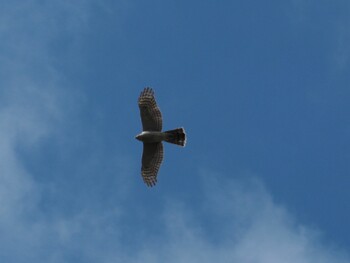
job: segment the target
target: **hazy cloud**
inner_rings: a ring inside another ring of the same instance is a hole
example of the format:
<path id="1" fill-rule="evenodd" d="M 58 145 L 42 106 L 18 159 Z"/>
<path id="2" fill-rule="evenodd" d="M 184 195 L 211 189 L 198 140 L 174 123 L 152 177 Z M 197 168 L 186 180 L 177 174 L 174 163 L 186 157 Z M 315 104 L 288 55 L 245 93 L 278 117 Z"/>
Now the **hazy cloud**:
<path id="1" fill-rule="evenodd" d="M 219 181 L 204 188 L 203 204 L 207 204 L 201 212 L 183 204 L 170 205 L 164 213 L 164 236 L 157 240 L 151 238 L 142 251 L 133 262 L 224 262 L 260 262 L 264 263 L 285 262 L 349 262 L 349 257 L 339 250 L 325 244 L 318 232 L 296 222 L 291 214 L 281 205 L 276 204 L 271 196 L 259 182 L 255 181 L 247 182 Z M 210 237 L 210 233 L 202 226 L 203 221 L 207 220 L 211 219 L 213 231 L 221 234 L 214 238 Z"/>

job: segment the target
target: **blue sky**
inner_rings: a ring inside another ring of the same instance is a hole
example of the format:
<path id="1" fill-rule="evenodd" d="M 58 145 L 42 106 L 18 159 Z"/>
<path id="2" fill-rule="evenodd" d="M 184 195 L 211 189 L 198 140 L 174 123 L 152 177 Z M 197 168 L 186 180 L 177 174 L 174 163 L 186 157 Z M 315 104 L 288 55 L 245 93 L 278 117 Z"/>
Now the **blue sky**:
<path id="1" fill-rule="evenodd" d="M 298 0 L 265 2 L 261 1 L 106 1 L 77 0 L 73 1 L 0 1 L 0 248 L 0 262 L 262 262 L 350 262 L 349 192 L 350 178 L 350 73 L 350 2 L 340 0 L 330 1 Z M 145 186 L 139 173 L 142 145 L 133 138 L 141 129 L 137 99 L 144 86 L 153 87 L 164 118 L 164 130 L 184 126 L 189 136 L 186 148 L 166 144 L 164 161 L 159 173 L 158 185 L 151 189 Z"/>

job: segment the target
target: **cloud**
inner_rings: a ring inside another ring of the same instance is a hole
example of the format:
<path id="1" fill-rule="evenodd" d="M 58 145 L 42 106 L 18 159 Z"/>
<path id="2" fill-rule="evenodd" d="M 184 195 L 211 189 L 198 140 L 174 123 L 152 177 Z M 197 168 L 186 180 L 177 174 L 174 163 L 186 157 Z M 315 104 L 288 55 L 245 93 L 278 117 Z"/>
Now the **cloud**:
<path id="1" fill-rule="evenodd" d="M 295 222 L 292 215 L 282 206 L 275 203 L 262 184 L 256 181 L 246 182 L 227 181 L 223 180 L 205 187 L 203 199 L 204 206 L 202 210 L 182 204 L 169 205 L 164 214 L 164 235 L 157 240 L 150 238 L 145 247 L 132 262 L 259 262 L 263 263 L 286 262 L 349 262 L 349 257 L 343 252 L 325 244 L 318 232 Z M 212 221 L 209 228 L 207 223 L 203 224 L 203 221 Z"/>
<path id="2" fill-rule="evenodd" d="M 90 1 L 54 1 L 47 3 L 35 0 L 24 3 L 20 2 L 4 3 L 0 11 L 0 50 L 0 75 L 0 158 L 1 162 L 0 169 L 0 262 L 78 262 L 101 261 L 110 254 L 118 253 L 119 232 L 116 225 L 121 212 L 117 206 L 106 211 L 95 210 L 91 203 L 93 196 L 89 198 L 85 192 L 79 197 L 79 190 L 75 193 L 67 192 L 72 189 L 62 189 L 54 179 L 54 172 L 69 182 L 75 174 L 67 175 L 61 170 L 46 174 L 46 180 L 42 181 L 36 171 L 29 166 L 24 152 L 31 156 L 43 155 L 46 148 L 41 146 L 49 144 L 57 151 L 64 147 L 65 154 L 69 154 L 70 150 L 66 136 L 80 136 L 65 127 L 75 115 L 80 102 L 71 86 L 62 86 L 67 83 L 62 74 L 56 67 L 51 44 L 61 37 L 71 38 L 71 43 L 65 48 L 75 48 L 74 44 L 80 42 L 79 36 L 86 27 L 88 23 Z M 88 156 L 92 164 L 84 162 L 76 165 L 78 173 L 85 173 L 77 179 L 84 178 L 92 171 L 101 170 L 102 163 L 96 162 L 96 157 L 101 160 L 100 152 L 96 151 Z M 66 196 L 74 197 L 78 200 L 67 200 L 78 204 L 79 210 L 68 212 L 51 199 L 58 198 L 62 199 Z M 120 167 L 121 174 L 128 170 L 115 157 L 108 159 L 116 161 L 114 165 L 106 166 L 102 170 Z M 124 176 L 120 175 L 113 183 L 122 183 Z"/>
<path id="3" fill-rule="evenodd" d="M 57 18 L 63 14 L 68 13 L 68 20 L 75 19 L 80 16 L 65 7 L 68 2 L 61 1 L 54 2 L 51 11 L 40 1 L 30 1 L 25 3 L 21 2 L 3 3 L 0 12 L 0 36 L 2 40 L 0 44 L 0 70 L 1 74 L 0 83 L 1 87 L 0 98 L 0 231 L 0 243 L 1 249 L 0 260 L 4 262 L 26 262 L 34 260 L 38 262 L 41 258 L 50 259 L 47 249 L 50 244 L 59 244 L 59 241 L 52 242 L 53 236 L 60 237 L 61 230 L 59 223 L 61 219 L 51 223 L 40 209 L 39 203 L 42 198 L 42 188 L 25 164 L 20 152 L 25 149 L 34 153 L 42 141 L 58 131 L 65 111 L 64 107 L 66 102 L 62 100 L 63 91 L 59 87 L 60 74 L 56 71 L 50 58 L 49 44 L 57 35 L 59 22 L 67 20 Z"/>
<path id="4" fill-rule="evenodd" d="M 0 106 L 0 155 L 3 163 L 0 167 L 0 181 L 1 193 L 7 197 L 2 199 L 7 201 L 3 209 L 10 207 L 27 206 L 22 203 L 22 198 L 26 199 L 26 192 L 32 193 L 35 187 L 31 177 L 21 161 L 18 149 L 34 147 L 44 138 L 55 132 L 59 123 L 62 119 L 66 102 L 62 99 L 65 92 L 59 87 L 60 73 L 56 71 L 54 65 L 50 59 L 49 43 L 57 36 L 59 22 L 67 20 L 58 18 L 63 14 L 68 13 L 69 20 L 80 16 L 66 8 L 67 2 L 52 2 L 52 6 L 47 6 L 39 1 L 19 2 L 3 3 L 0 12 L 1 25 L 0 30 L 0 36 L 2 40 L 0 44 L 0 70 L 1 74 L 0 83 L 1 87 Z M 8 202 L 9 199 L 16 203 Z"/>

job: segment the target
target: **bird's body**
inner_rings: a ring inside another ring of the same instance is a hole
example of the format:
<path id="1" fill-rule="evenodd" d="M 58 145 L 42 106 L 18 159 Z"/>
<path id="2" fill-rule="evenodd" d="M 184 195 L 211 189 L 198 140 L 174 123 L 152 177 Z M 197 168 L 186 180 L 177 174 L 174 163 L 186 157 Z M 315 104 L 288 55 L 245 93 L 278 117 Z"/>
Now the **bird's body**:
<path id="1" fill-rule="evenodd" d="M 153 90 L 150 88 L 145 88 L 141 93 L 138 101 L 143 129 L 143 131 L 135 137 L 138 140 L 143 142 L 142 166 L 141 170 L 141 174 L 145 183 L 149 186 L 154 186 L 157 181 L 157 174 L 163 159 L 163 141 L 182 146 L 185 146 L 186 140 L 186 135 L 183 128 L 179 128 L 172 130 L 162 132 L 162 115 L 156 103 Z"/>
<path id="2" fill-rule="evenodd" d="M 136 140 L 137 139 L 145 143 L 158 143 L 164 141 L 167 137 L 166 133 L 162 132 L 154 131 L 144 131 L 142 132 L 136 136 Z"/>

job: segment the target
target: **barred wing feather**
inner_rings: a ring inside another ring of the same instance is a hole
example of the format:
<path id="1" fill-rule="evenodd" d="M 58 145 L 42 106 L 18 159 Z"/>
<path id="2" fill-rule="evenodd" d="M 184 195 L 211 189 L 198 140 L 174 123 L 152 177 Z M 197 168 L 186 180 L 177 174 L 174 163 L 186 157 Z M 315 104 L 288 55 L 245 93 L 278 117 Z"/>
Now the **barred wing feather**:
<path id="1" fill-rule="evenodd" d="M 147 185 L 148 186 L 153 186 L 156 184 L 157 180 L 157 174 L 163 159 L 163 145 L 160 141 L 160 143 L 144 143 L 143 146 L 142 164 L 141 173 L 144 181 Z"/>
<path id="2" fill-rule="evenodd" d="M 154 93 L 152 89 L 147 87 L 141 93 L 139 97 L 138 101 L 143 129 L 143 131 L 161 131 L 162 129 L 162 118 L 160 110 L 157 105 L 155 100 Z"/>

